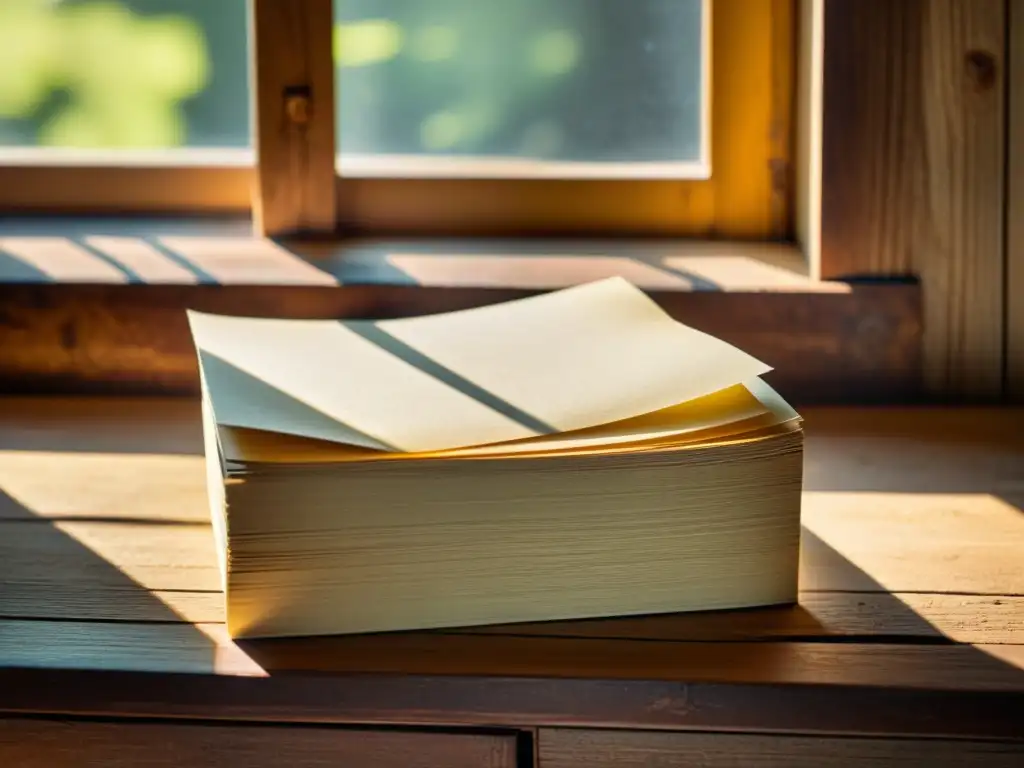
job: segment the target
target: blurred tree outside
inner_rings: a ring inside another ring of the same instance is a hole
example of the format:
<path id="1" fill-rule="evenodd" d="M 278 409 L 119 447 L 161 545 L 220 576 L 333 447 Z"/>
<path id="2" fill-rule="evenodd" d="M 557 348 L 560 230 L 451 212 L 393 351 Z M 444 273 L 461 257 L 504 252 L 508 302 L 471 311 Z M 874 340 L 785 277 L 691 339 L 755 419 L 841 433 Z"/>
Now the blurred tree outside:
<path id="1" fill-rule="evenodd" d="M 232 147 L 249 145 L 246 43 L 246 0 L 0 0 L 0 145 L 97 148 L 158 148 L 188 146 Z"/>
<path id="2" fill-rule="evenodd" d="M 683 161 L 699 157 L 701 141 L 701 0 L 335 0 L 339 148 L 344 155 L 390 154 L 475 155 L 587 161 Z"/>
<path id="3" fill-rule="evenodd" d="M 592 161 L 665 161 L 694 159 L 700 152 L 701 59 L 700 42 L 701 0 L 335 0 L 334 50 L 337 67 L 339 150 L 348 155 L 398 154 L 473 155 Z M 0 0 L 0 145 L 108 148 L 234 147 L 250 145 L 247 58 L 247 0 Z"/>

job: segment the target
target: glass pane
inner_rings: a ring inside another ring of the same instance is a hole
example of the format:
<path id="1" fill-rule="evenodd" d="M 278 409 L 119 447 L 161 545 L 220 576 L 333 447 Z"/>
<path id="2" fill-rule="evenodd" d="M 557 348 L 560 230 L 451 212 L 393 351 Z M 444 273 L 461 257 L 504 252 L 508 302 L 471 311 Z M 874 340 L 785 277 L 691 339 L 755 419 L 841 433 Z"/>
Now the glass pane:
<path id="1" fill-rule="evenodd" d="M 0 147 L 122 148 L 157 149 L 176 147 L 249 147 L 246 0 L 0 0 Z"/>
<path id="2" fill-rule="evenodd" d="M 334 40 L 338 90 L 339 169 L 345 175 L 617 175 L 643 175 L 643 166 L 659 175 L 698 176 L 707 174 L 701 163 L 704 142 L 703 0 L 335 0 Z"/>

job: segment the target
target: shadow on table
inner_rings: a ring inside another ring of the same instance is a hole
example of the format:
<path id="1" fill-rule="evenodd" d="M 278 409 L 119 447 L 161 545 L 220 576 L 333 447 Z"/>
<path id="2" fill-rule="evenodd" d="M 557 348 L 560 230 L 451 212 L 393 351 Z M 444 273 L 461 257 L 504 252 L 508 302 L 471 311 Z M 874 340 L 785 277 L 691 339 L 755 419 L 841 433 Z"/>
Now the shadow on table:
<path id="1" fill-rule="evenodd" d="M 665 616 L 585 620 L 443 631 L 328 638 L 248 641 L 235 645 L 224 639 L 217 608 L 198 608 L 204 600 L 219 601 L 213 569 L 211 533 L 204 523 L 178 522 L 44 518 L 9 495 L 0 497 L 0 611 L 0 666 L 235 673 L 236 667 L 222 667 L 225 654 L 242 652 L 271 675 L 293 672 L 367 672 L 660 679 L 687 681 L 837 681 L 849 684 L 1024 689 L 1024 670 L 981 649 L 954 642 L 813 530 L 804 533 L 804 570 L 829 573 L 829 582 L 854 586 L 804 594 L 800 605 Z M 930 465 L 936 481 L 931 487 L 905 463 L 922 460 L 901 442 L 897 453 L 910 452 L 892 474 L 866 469 L 857 461 L 896 462 L 866 452 L 859 460 L 855 438 L 833 459 L 827 459 L 813 427 L 807 486 L 813 491 L 842 489 L 844 477 L 860 491 L 896 492 L 902 487 L 889 476 L 907 472 L 909 488 L 971 493 L 992 491 L 992 483 L 978 479 L 979 467 L 955 474 L 952 463 Z M 997 460 L 996 485 L 1012 490 L 1011 462 L 986 458 L 988 468 Z M 952 446 L 940 442 L 937 455 L 953 463 Z M 922 645 L 938 651 L 938 656 L 915 653 Z M 53 484 L 64 482 L 59 466 L 54 465 Z M 38 445 L 27 432 L 25 444 Z"/>
<path id="2" fill-rule="evenodd" d="M 175 561 L 184 548 L 166 545 L 154 534 L 171 530 L 177 538 L 206 536 L 207 525 L 184 521 L 164 522 L 156 520 L 43 518 L 0 489 L 0 667 L 187 672 L 214 672 L 219 658 L 215 640 L 184 618 L 183 613 L 195 619 L 221 620 L 221 596 L 215 573 Z M 148 584 L 142 585 L 125 571 L 144 574 Z M 160 587 L 167 587 L 166 595 L 177 610 L 160 596 Z M 60 483 L 59 470 L 52 481 Z"/>
<path id="3" fill-rule="evenodd" d="M 649 675 L 684 680 L 733 679 L 746 674 L 764 680 L 778 679 L 888 686 L 908 685 L 940 689 L 1024 689 L 1024 669 L 1014 646 L 989 645 L 983 648 L 951 638 L 972 635 L 972 643 L 993 635 L 985 622 L 1006 623 L 1005 638 L 1015 624 L 1011 584 L 1005 605 L 996 595 L 928 595 L 892 584 L 893 555 L 880 546 L 868 571 L 842 553 L 851 551 L 851 543 L 832 535 L 838 526 L 824 526 L 830 537 L 807 525 L 802 532 L 802 580 L 807 586 L 798 605 L 686 614 L 523 624 L 446 631 L 331 638 L 281 639 L 242 642 L 247 653 L 269 672 L 309 669 L 366 671 L 633 677 Z M 812 495 L 845 494 L 855 511 L 862 500 L 884 498 L 898 509 L 904 495 L 994 496 L 993 514 L 1019 538 L 1024 532 L 1024 517 L 1007 513 L 1020 510 L 1024 451 L 1022 411 L 1012 412 L 995 424 L 968 410 L 935 412 L 930 422 L 894 409 L 891 419 L 865 419 L 853 411 L 810 414 L 806 487 Z M 941 572 L 945 557 L 919 543 L 912 524 L 901 546 L 924 566 Z M 860 536 L 858 562 L 871 562 L 871 538 Z M 970 568 L 971 562 L 954 558 L 948 568 Z M 955 502 L 945 521 L 960 519 Z M 943 542 L 956 556 L 957 539 Z M 807 522 L 817 525 L 821 516 L 809 513 Z M 928 606 L 931 597 L 949 605 Z"/>
<path id="4" fill-rule="evenodd" d="M 392 633 L 343 637 L 270 639 L 239 641 L 246 654 L 272 675 L 289 672 L 316 671 L 507 676 L 677 680 L 683 682 L 841 683 L 851 685 L 968 689 L 1024 689 L 1024 670 L 973 646 L 955 643 L 898 597 L 885 592 L 879 584 L 811 532 L 804 531 L 804 568 L 824 569 L 860 584 L 861 593 L 804 593 L 798 605 L 666 615 L 509 625 L 430 632 Z"/>

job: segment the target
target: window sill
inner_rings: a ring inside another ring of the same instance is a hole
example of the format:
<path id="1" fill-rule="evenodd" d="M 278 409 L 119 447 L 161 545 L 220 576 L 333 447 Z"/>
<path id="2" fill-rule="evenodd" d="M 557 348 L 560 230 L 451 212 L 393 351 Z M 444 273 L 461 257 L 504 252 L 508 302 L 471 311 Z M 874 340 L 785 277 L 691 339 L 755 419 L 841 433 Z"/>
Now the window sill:
<path id="1" fill-rule="evenodd" d="M 798 248 L 782 244 L 685 241 L 426 240 L 272 241 L 252 236 L 248 221 L 44 219 L 10 220 L 0 223 L 0 345 L 5 349 L 0 374 L 4 391 L 101 391 L 183 393 L 197 391 L 195 364 L 183 310 L 193 308 L 222 313 L 310 318 L 391 317 L 468 308 L 617 275 L 645 290 L 675 318 L 737 344 L 777 368 L 771 379 L 797 402 L 904 401 L 917 395 L 919 379 L 920 305 L 918 285 L 905 282 L 867 285 L 816 281 L 810 277 Z"/>

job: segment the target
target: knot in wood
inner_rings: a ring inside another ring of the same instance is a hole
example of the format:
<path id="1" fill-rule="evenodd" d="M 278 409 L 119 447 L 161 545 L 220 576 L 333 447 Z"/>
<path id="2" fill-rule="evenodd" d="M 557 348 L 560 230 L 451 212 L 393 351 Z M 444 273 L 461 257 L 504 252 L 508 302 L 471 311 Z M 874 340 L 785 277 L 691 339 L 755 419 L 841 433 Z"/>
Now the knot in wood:
<path id="1" fill-rule="evenodd" d="M 991 89 L 997 81 L 998 71 L 997 61 L 994 55 L 984 50 L 969 50 L 965 56 L 966 72 L 975 91 L 985 91 Z"/>

